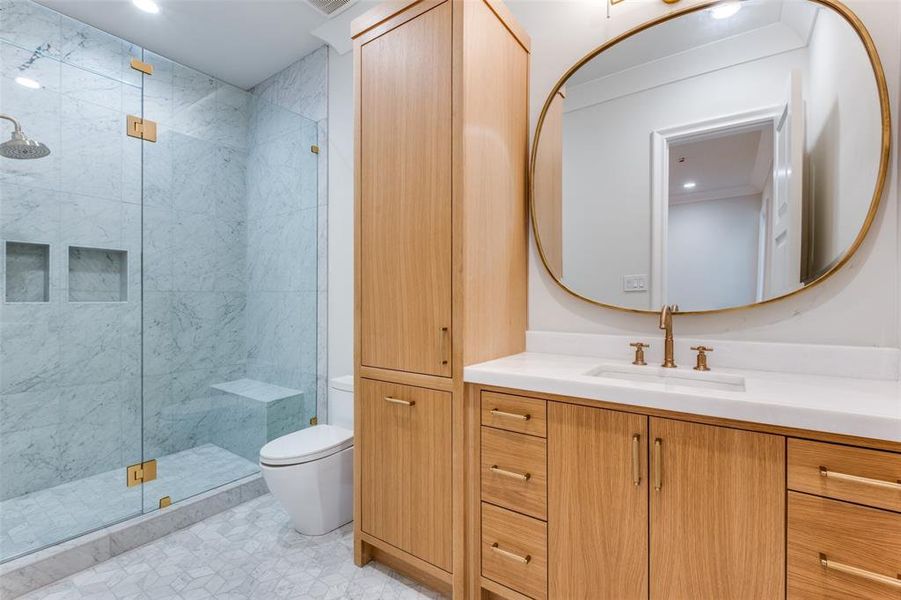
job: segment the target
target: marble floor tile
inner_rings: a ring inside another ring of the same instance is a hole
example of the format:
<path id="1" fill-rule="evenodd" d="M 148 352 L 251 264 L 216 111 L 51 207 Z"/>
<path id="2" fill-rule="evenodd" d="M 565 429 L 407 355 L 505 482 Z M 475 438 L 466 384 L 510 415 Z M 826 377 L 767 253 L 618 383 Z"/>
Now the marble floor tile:
<path id="1" fill-rule="evenodd" d="M 158 458 L 158 479 L 139 487 L 126 487 L 124 467 L 94 475 L 6 500 L 0 503 L 0 560 L 18 556 L 158 507 L 159 498 L 168 495 L 175 502 L 256 472 L 258 468 L 256 464 L 212 444 L 205 444 L 198 447 Z"/>
<path id="2" fill-rule="evenodd" d="M 358 569 L 353 563 L 352 524 L 326 535 L 315 537 L 304 536 L 294 531 L 287 516 L 270 494 L 253 500 L 22 597 L 23 600 L 67 600 L 149 598 L 164 600 L 214 599 L 218 600 L 289 599 L 349 599 L 442 598 L 440 594 L 431 591 L 377 563 Z"/>

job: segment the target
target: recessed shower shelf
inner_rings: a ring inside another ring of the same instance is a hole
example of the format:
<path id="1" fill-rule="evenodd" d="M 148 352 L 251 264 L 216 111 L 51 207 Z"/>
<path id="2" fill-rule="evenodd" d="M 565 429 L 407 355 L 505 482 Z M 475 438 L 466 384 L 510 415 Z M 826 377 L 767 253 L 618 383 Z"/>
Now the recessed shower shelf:
<path id="1" fill-rule="evenodd" d="M 5 246 L 5 300 L 9 303 L 20 303 L 49 302 L 50 245 L 42 244 L 8 241 Z"/>
<path id="2" fill-rule="evenodd" d="M 127 302 L 127 252 L 120 250 L 69 246 L 68 297 L 70 302 Z"/>

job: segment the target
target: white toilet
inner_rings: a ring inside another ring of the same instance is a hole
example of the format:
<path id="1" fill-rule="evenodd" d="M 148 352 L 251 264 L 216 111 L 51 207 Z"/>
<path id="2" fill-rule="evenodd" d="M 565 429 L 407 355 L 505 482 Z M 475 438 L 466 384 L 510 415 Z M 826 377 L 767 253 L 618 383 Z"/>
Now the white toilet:
<path id="1" fill-rule="evenodd" d="M 351 521 L 353 509 L 353 377 L 348 375 L 330 380 L 328 392 L 328 424 L 317 425 L 279 437 L 263 446 L 260 452 L 260 465 L 263 477 L 270 491 L 288 513 L 296 530 L 304 535 L 322 535 Z"/>

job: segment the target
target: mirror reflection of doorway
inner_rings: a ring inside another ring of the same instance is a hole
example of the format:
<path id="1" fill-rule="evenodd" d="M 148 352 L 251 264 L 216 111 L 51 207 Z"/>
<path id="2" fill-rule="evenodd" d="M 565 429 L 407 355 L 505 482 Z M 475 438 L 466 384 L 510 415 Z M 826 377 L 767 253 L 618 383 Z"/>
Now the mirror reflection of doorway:
<path id="1" fill-rule="evenodd" d="M 653 231 L 651 305 L 676 304 L 685 312 L 751 304 L 796 288 L 802 277 L 803 236 L 802 223 L 802 156 L 797 156 L 798 144 L 791 141 L 804 138 L 803 121 L 796 118 L 800 87 L 795 75 L 790 79 L 784 105 L 654 132 L 652 143 L 654 161 L 652 209 Z"/>

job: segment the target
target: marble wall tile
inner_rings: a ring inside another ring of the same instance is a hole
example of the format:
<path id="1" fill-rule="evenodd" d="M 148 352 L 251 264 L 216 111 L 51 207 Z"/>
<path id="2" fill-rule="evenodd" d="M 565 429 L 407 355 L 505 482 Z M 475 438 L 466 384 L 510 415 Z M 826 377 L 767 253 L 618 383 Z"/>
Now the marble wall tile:
<path id="1" fill-rule="evenodd" d="M 248 266 L 248 286 L 251 291 L 316 291 L 316 251 L 317 209 L 313 208 L 293 212 L 282 216 L 263 217 L 248 223 Z"/>
<path id="2" fill-rule="evenodd" d="M 0 238 L 7 240 L 47 243 L 58 239 L 60 228 L 60 194 L 52 191 L 6 183 L 0 184 Z"/>
<path id="3" fill-rule="evenodd" d="M 173 261 L 172 266 L 173 288 L 179 292 L 197 291 L 242 292 L 246 289 L 245 262 L 247 227 L 246 222 L 223 220 L 201 214 L 184 213 L 176 210 L 173 223 L 172 250 Z"/>
<path id="4" fill-rule="evenodd" d="M 69 303 L 88 302 L 115 303 L 127 301 L 128 251 L 104 248 L 91 248 L 68 246 L 68 299 Z"/>
<path id="5" fill-rule="evenodd" d="M 120 111 L 102 107 L 88 102 L 76 100 L 63 96 L 61 102 L 61 117 L 59 154 L 62 181 L 66 190 L 79 194 L 121 201 L 123 172 L 122 157 L 124 135 L 123 116 Z"/>
<path id="6" fill-rule="evenodd" d="M 62 244 L 91 247 L 120 247 L 124 244 L 125 216 L 122 202 L 118 200 L 75 194 L 62 194 L 59 221 L 65 225 L 61 228 L 60 237 Z"/>
<path id="7" fill-rule="evenodd" d="M 246 298 L 244 293 L 200 292 L 175 292 L 173 296 L 172 311 L 169 318 L 173 328 L 174 346 L 174 361 L 178 364 L 209 369 L 217 366 L 241 363 L 245 358 L 244 326 Z"/>
<path id="8" fill-rule="evenodd" d="M 61 327 L 61 312 L 58 304 L 53 302 L 42 304 L 5 304 L 0 315 L 0 392 L 5 394 L 44 390 L 54 387 L 59 380 L 62 364 L 60 355 L 59 334 Z"/>
<path id="9" fill-rule="evenodd" d="M 47 391 L 32 391 L 13 394 L 0 394 L 0 436 L 10 433 L 55 425 L 59 422 L 59 399 L 57 390 L 49 390 Z"/>
<path id="10" fill-rule="evenodd" d="M 121 348 L 122 344 L 122 330 L 127 316 L 133 318 L 137 315 L 124 304 L 92 303 L 70 303 L 62 305 L 61 312 L 62 325 L 59 336 L 60 352 L 59 381 L 64 385 L 111 382 L 119 380 L 122 374 Z"/>
<path id="11" fill-rule="evenodd" d="M 327 64 L 328 54 L 327 47 L 325 45 L 259 84 L 253 90 L 254 94 L 314 121 L 327 117 Z"/>
<path id="12" fill-rule="evenodd" d="M 62 61 L 107 77 L 139 86 L 141 81 L 140 73 L 130 68 L 129 62 L 132 57 L 141 57 L 140 47 L 73 19 L 63 16 L 60 21 L 60 57 Z"/>
<path id="13" fill-rule="evenodd" d="M 59 57 L 60 39 L 61 15 L 32 2 L 24 2 L 20 0 L 0 0 L 0 39 L 32 51 L 36 50 Z"/>
<path id="14" fill-rule="evenodd" d="M 24 494 L 35 489 L 41 489 L 55 485 L 58 475 L 57 460 L 61 451 L 58 435 L 59 427 L 56 425 L 25 429 L 5 434 L 0 439 L 0 469 L 2 473 L 0 480 L 0 500 L 4 500 Z"/>

